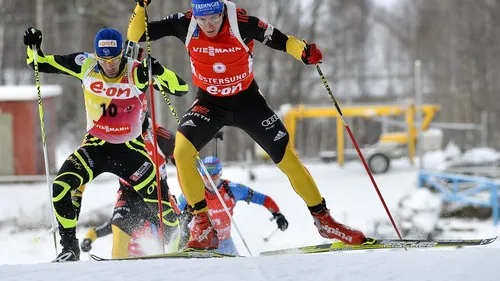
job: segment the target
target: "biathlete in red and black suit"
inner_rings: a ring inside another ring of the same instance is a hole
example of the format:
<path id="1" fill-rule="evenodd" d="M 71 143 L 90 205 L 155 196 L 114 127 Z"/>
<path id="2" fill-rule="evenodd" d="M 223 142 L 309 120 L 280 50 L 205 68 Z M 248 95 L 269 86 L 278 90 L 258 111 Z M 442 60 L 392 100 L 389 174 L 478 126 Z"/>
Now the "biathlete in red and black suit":
<path id="1" fill-rule="evenodd" d="M 322 60 L 322 54 L 315 44 L 309 44 L 283 33 L 278 29 L 254 16 L 249 16 L 244 9 L 237 8 L 234 3 L 223 0 L 192 0 L 192 9 L 185 13 L 173 14 L 162 20 L 149 23 L 148 32 L 151 40 L 172 36 L 179 38 L 185 45 L 191 64 L 193 84 L 199 87 L 196 99 L 181 121 L 177 132 L 174 156 L 176 160 L 179 182 L 187 201 L 193 208 L 195 216 L 190 240 L 186 243 L 186 247 L 202 249 L 213 249 L 218 247 L 219 242 L 213 224 L 209 218 L 204 185 L 196 167 L 196 157 L 200 151 L 223 126 L 233 126 L 241 128 L 260 145 L 288 178 L 295 191 L 306 203 L 312 215 L 314 223 L 323 237 L 339 239 L 348 244 L 362 244 L 365 240 L 365 234 L 335 221 L 331 216 L 324 200 L 313 178 L 301 162 L 291 145 L 287 130 L 261 94 L 252 69 L 252 55 L 254 48 L 254 39 L 274 49 L 286 52 L 306 64 L 317 64 Z M 145 40 L 144 9 L 144 0 L 137 0 L 137 5 L 131 18 L 128 30 L 128 39 L 135 42 Z"/>

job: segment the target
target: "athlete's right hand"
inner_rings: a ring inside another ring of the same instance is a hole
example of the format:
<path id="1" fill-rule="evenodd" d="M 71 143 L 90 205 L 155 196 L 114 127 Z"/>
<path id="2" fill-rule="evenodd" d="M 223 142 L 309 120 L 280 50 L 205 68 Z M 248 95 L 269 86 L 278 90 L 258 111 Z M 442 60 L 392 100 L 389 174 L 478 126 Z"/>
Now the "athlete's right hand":
<path id="1" fill-rule="evenodd" d="M 81 246 L 81 250 L 84 252 L 89 252 L 92 248 L 91 243 L 92 245 L 92 240 L 87 238 L 86 238 L 82 241 Z"/>
<path id="2" fill-rule="evenodd" d="M 302 53 L 302 60 L 306 65 L 317 64 L 321 62 L 322 58 L 323 57 L 321 52 L 314 42 L 313 44 L 309 44 L 305 41 L 305 47 Z"/>
<path id="3" fill-rule="evenodd" d="M 33 27 L 29 27 L 31 28 L 26 29 L 24 33 L 24 44 L 28 46 L 32 46 L 35 45 L 37 49 L 39 49 L 42 41 L 42 32 L 39 30 Z"/>
<path id="4" fill-rule="evenodd" d="M 285 231 L 288 227 L 288 222 L 283 214 L 279 211 L 273 213 L 273 219 L 276 219 L 277 225 L 280 230 Z"/>
<path id="5" fill-rule="evenodd" d="M 142 7 L 144 7 L 144 2 L 146 2 L 148 6 L 149 6 L 149 5 L 151 1 L 152 0 L 136 0 L 137 3 Z"/>

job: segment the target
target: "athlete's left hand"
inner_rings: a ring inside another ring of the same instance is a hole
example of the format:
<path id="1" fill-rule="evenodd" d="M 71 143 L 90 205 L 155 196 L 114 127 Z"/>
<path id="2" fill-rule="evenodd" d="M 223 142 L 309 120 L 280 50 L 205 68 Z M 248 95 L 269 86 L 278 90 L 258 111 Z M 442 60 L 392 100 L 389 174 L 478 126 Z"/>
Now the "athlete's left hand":
<path id="1" fill-rule="evenodd" d="M 84 252 L 89 252 L 92 248 L 92 240 L 87 238 L 86 238 L 82 241 L 81 246 L 81 250 Z"/>
<path id="2" fill-rule="evenodd" d="M 161 75 L 164 73 L 164 69 L 163 67 L 155 58 L 151 57 L 152 74 L 155 75 Z M 149 59 L 145 58 L 142 63 L 144 68 L 145 74 L 147 77 L 148 65 L 148 60 Z"/>
<path id="3" fill-rule="evenodd" d="M 319 63 L 322 59 L 322 54 L 318 47 L 314 43 L 312 44 L 304 43 L 306 44 L 303 51 L 301 56 L 302 60 L 306 65 L 315 64 Z"/>
<path id="4" fill-rule="evenodd" d="M 138 4 L 142 7 L 144 7 L 144 3 L 145 1 L 148 6 L 149 6 L 149 5 L 151 1 L 152 0 L 145 0 L 147 1 L 143 0 L 136 0 L 137 4 Z"/>
<path id="5" fill-rule="evenodd" d="M 280 230 L 285 231 L 288 227 L 288 222 L 283 214 L 279 211 L 275 212 L 273 214 L 274 219 L 276 219 L 276 221 L 277 225 Z"/>

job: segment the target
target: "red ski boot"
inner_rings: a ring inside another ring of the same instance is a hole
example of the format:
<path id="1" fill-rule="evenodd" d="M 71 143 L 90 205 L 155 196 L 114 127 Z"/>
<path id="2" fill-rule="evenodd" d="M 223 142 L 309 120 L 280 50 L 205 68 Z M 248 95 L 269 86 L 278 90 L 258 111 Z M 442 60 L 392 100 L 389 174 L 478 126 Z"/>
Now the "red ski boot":
<path id="1" fill-rule="evenodd" d="M 194 215 L 194 224 L 191 230 L 191 236 L 190 240 L 186 243 L 185 248 L 202 249 L 215 249 L 219 247 L 219 242 L 216 231 L 208 215 L 208 212 L 204 212 Z"/>
<path id="2" fill-rule="evenodd" d="M 325 201 L 320 205 L 309 209 L 323 209 L 318 212 L 311 211 L 314 221 L 315 226 L 317 227 L 320 234 L 323 237 L 331 239 L 337 239 L 347 244 L 355 245 L 359 245 L 366 241 L 365 235 L 360 231 L 353 229 L 334 220 L 330 214 L 329 210 L 326 207 Z"/>

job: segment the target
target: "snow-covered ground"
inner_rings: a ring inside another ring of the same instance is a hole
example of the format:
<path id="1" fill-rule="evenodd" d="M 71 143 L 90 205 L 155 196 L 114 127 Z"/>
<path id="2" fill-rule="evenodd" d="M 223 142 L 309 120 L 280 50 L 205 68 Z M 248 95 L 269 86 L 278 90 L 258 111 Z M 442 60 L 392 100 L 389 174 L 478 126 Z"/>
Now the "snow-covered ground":
<path id="1" fill-rule="evenodd" d="M 83 281 L 93 280 L 120 281 L 136 280 L 153 281 L 178 280 L 255 281 L 303 281 L 307 280 L 342 281 L 424 281 L 441 281 L 445 280 L 462 281 L 476 280 L 487 281 L 498 281 L 498 271 L 497 267 L 498 249 L 476 249 L 452 250 L 448 251 L 393 251 L 389 252 L 341 253 L 293 256 L 200 260 L 161 260 L 139 261 L 88 262 L 58 264 L 42 264 L 18 266 L 0 266 L 0 280 L 5 281 L 27 280 L 31 281 L 46 280 L 60 280 Z"/>
<path id="2" fill-rule="evenodd" d="M 498 242 L 475 249 L 415 251 L 389 251 L 346 253 L 335 253 L 301 256 L 262 257 L 216 260 L 168 260 L 113 262 L 93 262 L 83 253 L 81 262 L 70 264 L 45 264 L 55 257 L 52 235 L 44 236 L 37 244 L 33 241 L 43 230 L 19 232 L 18 227 L 0 225 L 0 280 L 55 280 L 66 277 L 72 280 L 177 280 L 193 280 L 201 278 L 205 280 L 302 280 L 312 278 L 319 280 L 470 280 L 498 280 L 493 263 L 500 253 Z M 289 221 L 289 229 L 284 232 L 278 231 L 267 243 L 262 240 L 276 229 L 276 223 L 269 221 L 270 213 L 260 206 L 240 202 L 235 210 L 235 219 L 254 256 L 263 251 L 327 242 L 317 232 L 307 208 L 299 196 L 295 194 L 286 177 L 273 165 L 254 166 L 256 181 L 250 183 L 247 170 L 240 166 L 224 167 L 223 177 L 252 187 L 273 197 Z M 316 180 L 333 216 L 337 219 L 370 235 L 373 230 L 375 220 L 388 219 L 384 209 L 366 173 L 358 161 L 341 168 L 334 164 L 306 162 L 306 166 Z M 10 185 L 0 186 L 0 222 L 9 220 L 28 225 L 44 216 L 48 199 L 46 184 L 33 185 Z M 393 161 L 390 173 L 375 176 L 376 181 L 390 209 L 394 209 L 402 197 L 416 187 L 418 168 L 410 166 L 406 159 Z M 113 176 L 104 176 L 89 185 L 84 196 L 81 220 L 89 219 L 96 210 L 109 209 L 109 215 L 116 197 L 117 181 Z M 498 235 L 500 231 L 489 222 L 472 222 L 462 222 L 477 229 L 470 233 L 450 233 L 450 238 L 484 238 Z M 111 257 L 111 236 L 97 240 L 93 245 L 93 253 L 103 257 Z M 233 236 L 241 255 L 249 256 L 236 232 L 233 229 Z M 171 176 L 168 181 L 175 195 L 180 192 L 175 176 Z M 438 162 L 439 155 L 426 159 L 429 163 Z M 80 227 L 78 234 L 81 239 L 87 229 Z"/>

